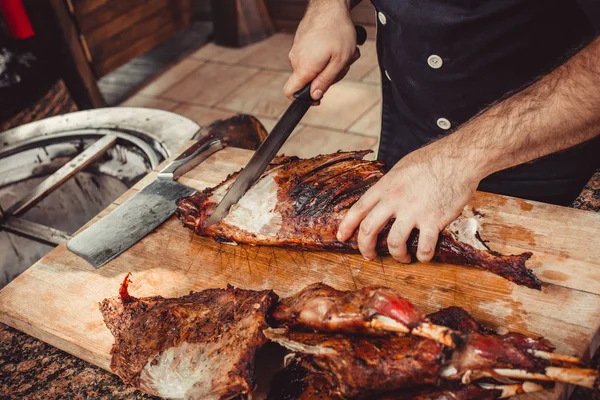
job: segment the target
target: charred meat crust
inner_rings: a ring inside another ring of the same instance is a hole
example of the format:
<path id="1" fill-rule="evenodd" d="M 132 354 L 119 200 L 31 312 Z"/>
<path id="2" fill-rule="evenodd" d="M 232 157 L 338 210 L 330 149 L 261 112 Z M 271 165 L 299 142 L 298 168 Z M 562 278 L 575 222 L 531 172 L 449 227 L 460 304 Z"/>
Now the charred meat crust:
<path id="1" fill-rule="evenodd" d="M 531 269 L 526 268 L 526 261 L 532 256 L 532 252 L 527 252 L 517 255 L 503 255 L 492 250 L 484 251 L 477 250 L 468 244 L 460 242 L 455 239 L 445 231 L 441 231 L 435 254 L 435 259 L 442 262 L 453 264 L 475 266 L 491 272 L 515 283 L 534 289 L 541 290 L 541 282 Z M 414 234 L 410 243 L 411 253 L 416 253 L 418 241 L 418 234 Z"/>
<path id="2" fill-rule="evenodd" d="M 439 387 L 423 387 L 397 393 L 387 394 L 376 400 L 476 400 L 491 400 L 500 398 L 501 394 L 501 390 L 490 390 L 484 389 L 476 384 L 464 385 L 457 383 L 445 383 Z"/>
<path id="3" fill-rule="evenodd" d="M 277 372 L 273 378 L 268 395 L 267 400 L 342 400 L 341 397 L 332 393 L 334 391 L 322 374 L 313 374 L 307 369 L 297 362 L 292 362 L 283 369 Z"/>
<path id="4" fill-rule="evenodd" d="M 321 374 L 311 372 L 298 363 L 293 362 L 275 375 L 267 400 L 344 400 L 344 398 L 334 393 L 335 391 Z M 439 386 L 426 385 L 408 388 L 374 397 L 370 396 L 365 397 L 372 400 L 490 400 L 498 399 L 501 394 L 501 390 L 486 390 L 476 384 L 468 385 L 452 382 L 446 382 Z"/>
<path id="5" fill-rule="evenodd" d="M 214 390 L 221 390 L 218 398 L 229 399 L 241 394 L 248 394 L 253 386 L 254 357 L 256 351 L 267 341 L 262 332 L 268 326 L 265 321 L 267 313 L 279 299 L 272 290 L 256 291 L 238 289 L 228 285 L 227 289 L 208 289 L 201 292 L 194 292 L 179 298 L 164 298 L 160 296 L 137 298 L 130 295 L 127 290 L 128 277 L 126 277 L 118 297 L 104 300 L 100 305 L 104 320 L 115 339 L 112 349 L 111 369 L 127 383 L 157 395 L 161 395 L 145 382 L 140 381 L 140 376 L 144 370 L 157 361 L 159 356 L 169 349 L 175 349 L 181 346 L 200 344 L 210 345 L 212 353 L 202 355 L 210 362 L 219 364 L 227 356 L 231 363 L 226 365 L 215 380 L 226 379 Z"/>
<path id="6" fill-rule="evenodd" d="M 460 339 L 453 342 L 458 346 L 452 351 L 452 364 L 458 375 L 468 370 L 488 370 L 492 368 L 516 368 L 531 371 L 541 371 L 551 364 L 546 360 L 535 356 L 529 351 L 536 350 L 550 352 L 554 349 L 541 339 L 530 338 L 516 332 L 500 335 L 480 324 L 463 309 L 456 307 L 448 308 L 428 316 L 420 315 L 411 303 L 399 296 L 390 288 L 374 286 L 351 291 L 341 291 L 321 283 L 316 283 L 305 288 L 291 297 L 282 299 L 270 315 L 276 324 L 295 330 L 311 330 L 324 333 L 363 334 L 384 336 L 390 334 L 389 327 L 395 321 L 413 329 L 428 323 L 448 328 Z M 388 320 L 386 327 L 381 328 L 372 322 L 382 320 L 382 316 Z"/>
<path id="7" fill-rule="evenodd" d="M 462 348 L 452 351 L 428 339 L 412 337 L 385 336 L 381 337 L 322 333 L 291 332 L 285 329 L 271 329 L 267 336 L 295 352 L 291 363 L 275 377 L 269 399 L 301 400 L 308 399 L 337 400 L 348 398 L 388 400 L 419 399 L 423 400 L 470 399 L 497 399 L 502 394 L 501 390 L 485 389 L 476 384 L 464 385 L 459 382 L 439 381 L 440 367 L 449 362 L 461 369 L 517 368 L 541 369 L 549 363 L 531 356 L 527 349 L 550 351 L 554 350 L 540 338 L 536 339 L 512 332 L 505 335 L 500 335 L 478 322 L 462 308 L 450 307 L 425 316 L 429 321 L 462 332 L 467 338 Z M 300 296 L 280 301 L 285 307 L 274 310 L 287 318 L 298 316 Z M 318 287 L 313 286 L 313 290 L 306 290 L 305 294 L 313 294 Z M 380 376 L 386 376 L 387 384 L 379 382 Z M 301 327 L 295 319 L 294 329 Z M 356 333 L 352 330 L 343 333 Z"/>
<path id="8" fill-rule="evenodd" d="M 555 349 L 542 338 L 532 338 L 516 332 L 510 332 L 504 335 L 499 335 L 494 331 L 482 325 L 463 309 L 459 307 L 449 307 L 428 315 L 431 322 L 448 327 L 454 330 L 459 330 L 466 338 L 462 347 L 454 351 L 452 360 L 455 368 L 460 371 L 495 368 L 513 368 L 526 369 L 530 371 L 541 371 L 549 365 L 549 361 L 533 356 L 528 350 L 539 350 L 551 352 Z"/>
<path id="9" fill-rule="evenodd" d="M 200 235 L 212 237 L 219 241 L 264 245 L 282 246 L 308 250 L 330 250 L 354 253 L 358 251 L 357 232 L 346 242 L 339 242 L 336 237 L 339 224 L 347 211 L 363 194 L 384 175 L 384 166 L 381 162 L 362 160 L 371 151 L 354 151 L 322 155 L 309 159 L 280 156 L 273 160 L 261 179 L 272 178 L 277 186 L 277 204 L 270 212 L 281 216 L 281 225 L 275 235 L 263 235 L 223 221 L 209 227 L 202 226 L 220 200 L 216 194 L 225 192 L 238 174 L 232 174 L 221 184 L 191 196 L 178 200 L 176 214 L 184 225 Z M 435 260 L 462 265 L 476 266 L 501 276 L 515 283 L 540 290 L 541 282 L 525 264 L 532 254 L 504 255 L 488 250 L 477 249 L 468 244 L 457 241 L 446 231 L 442 231 L 435 253 Z M 392 220 L 378 237 L 377 249 L 382 254 L 387 252 L 386 239 Z M 409 241 L 409 251 L 414 255 L 417 249 L 418 232 L 414 231 Z M 475 215 L 481 214 L 474 210 Z"/>
<path id="10" fill-rule="evenodd" d="M 322 375 L 331 388 L 330 393 L 338 395 L 344 398 L 368 397 L 396 390 L 402 388 L 425 384 L 436 384 L 439 380 L 438 375 L 444 356 L 444 349 L 442 345 L 430 340 L 409 336 L 401 337 L 393 335 L 381 337 L 349 336 L 338 334 L 287 332 L 282 340 L 315 349 L 320 349 L 309 354 L 297 352 L 295 356 L 298 362 L 309 371 Z"/>

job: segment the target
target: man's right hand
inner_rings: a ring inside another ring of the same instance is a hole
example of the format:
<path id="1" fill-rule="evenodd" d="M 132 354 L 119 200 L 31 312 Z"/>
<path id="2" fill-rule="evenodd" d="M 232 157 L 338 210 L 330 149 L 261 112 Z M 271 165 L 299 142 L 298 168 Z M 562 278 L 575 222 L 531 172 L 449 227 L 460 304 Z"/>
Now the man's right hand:
<path id="1" fill-rule="evenodd" d="M 332 84 L 343 78 L 348 71 L 351 64 L 361 56 L 356 43 L 356 32 L 350 16 L 348 0 L 312 0 L 297 30 L 289 56 L 293 72 L 284 87 L 284 94 L 292 100 L 294 93 L 312 81 L 311 90 L 311 95 L 314 100 L 319 101 Z"/>

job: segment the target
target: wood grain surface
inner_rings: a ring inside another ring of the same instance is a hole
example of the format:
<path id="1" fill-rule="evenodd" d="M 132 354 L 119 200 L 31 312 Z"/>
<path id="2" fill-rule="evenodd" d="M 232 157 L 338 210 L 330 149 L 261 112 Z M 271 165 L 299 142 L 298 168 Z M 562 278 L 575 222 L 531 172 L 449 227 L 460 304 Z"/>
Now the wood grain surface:
<path id="1" fill-rule="evenodd" d="M 293 250 L 280 248 L 224 245 L 195 235 L 173 217 L 126 252 L 97 271 L 61 244 L 0 292 L 0 321 L 23 331 L 83 359 L 108 370 L 113 337 L 105 326 L 97 304 L 107 297 L 115 296 L 126 273 L 132 272 L 131 293 L 135 296 L 159 295 L 173 297 L 212 287 L 223 287 L 228 284 L 251 289 L 273 289 L 281 296 L 289 296 L 309 284 L 321 281 L 340 289 L 352 289 L 374 284 L 392 287 L 426 313 L 452 305 L 461 306 L 487 325 L 545 337 L 555 345 L 558 352 L 581 356 L 598 348 L 600 314 L 600 214 L 478 192 L 471 204 L 485 214 L 482 235 L 492 249 L 509 254 L 531 250 L 535 254 L 528 264 L 544 282 L 542 292 L 518 286 L 495 275 L 475 268 L 433 263 L 401 264 L 386 256 L 368 263 L 359 255 Z M 182 183 L 200 189 L 216 185 L 230 173 L 245 165 L 252 153 L 247 150 L 228 148 L 217 153 L 180 179 Z M 122 203 L 156 176 L 152 172 L 94 219 L 91 224 Z M 566 389 L 560 385 L 553 392 L 526 398 L 558 398 L 565 395 Z"/>

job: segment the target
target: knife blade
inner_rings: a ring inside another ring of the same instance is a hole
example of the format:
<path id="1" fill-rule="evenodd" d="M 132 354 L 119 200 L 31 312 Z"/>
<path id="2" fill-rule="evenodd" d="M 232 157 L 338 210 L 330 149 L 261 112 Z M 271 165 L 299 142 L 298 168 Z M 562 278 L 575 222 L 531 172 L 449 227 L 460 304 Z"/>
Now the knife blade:
<path id="1" fill-rule="evenodd" d="M 225 146 L 215 133 L 200 139 L 159 172 L 156 179 L 110 213 L 95 223 L 79 233 L 67 242 L 67 249 L 83 258 L 96 268 L 101 267 L 128 249 L 155 229 L 171 216 L 176 210 L 176 199 L 194 194 L 197 190 L 176 182 L 178 178 L 199 164 L 211 155 Z"/>
<path id="2" fill-rule="evenodd" d="M 310 95 L 310 83 L 300 91 L 295 94 L 295 99 L 286 110 L 271 132 L 261 144 L 248 163 L 242 170 L 234 182 L 221 201 L 206 221 L 204 226 L 210 226 L 222 220 L 227 214 L 231 206 L 236 203 L 257 180 L 262 174 L 268 165 L 286 141 L 301 119 L 309 109 L 313 101 Z"/>
<path id="3" fill-rule="evenodd" d="M 236 204 L 252 185 L 259 179 L 266 168 L 281 148 L 314 101 L 310 95 L 311 81 L 307 85 L 294 94 L 294 100 L 286 110 L 271 132 L 255 152 L 246 166 L 242 170 L 230 188 L 204 224 L 205 227 L 215 224 L 222 220 L 228 213 L 232 205 Z M 355 26 L 357 44 L 362 45 L 366 41 L 367 33 L 364 27 L 360 26 Z"/>

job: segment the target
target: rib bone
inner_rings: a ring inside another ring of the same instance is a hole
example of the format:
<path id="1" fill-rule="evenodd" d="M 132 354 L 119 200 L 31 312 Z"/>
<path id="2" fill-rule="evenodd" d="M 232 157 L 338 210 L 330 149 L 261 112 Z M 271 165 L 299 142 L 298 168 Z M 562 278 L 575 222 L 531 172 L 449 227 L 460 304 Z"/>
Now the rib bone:
<path id="1" fill-rule="evenodd" d="M 583 363 L 580 358 L 566 355 L 553 353 L 545 351 L 533 349 L 529 349 L 528 352 L 536 357 L 555 362 L 560 362 L 572 364 L 582 365 Z"/>
<path id="2" fill-rule="evenodd" d="M 585 387 L 591 389 L 597 389 L 600 382 L 600 376 L 598 371 L 593 369 L 570 368 L 552 367 L 546 367 L 543 372 L 536 373 L 518 369 L 493 369 L 489 371 L 471 371 L 469 374 L 465 373 L 462 378 L 462 383 L 467 384 L 473 381 L 484 378 L 493 378 L 502 377 L 514 379 L 527 380 L 548 381 L 565 383 Z"/>
<path id="3" fill-rule="evenodd" d="M 531 393 L 541 391 L 545 389 L 544 387 L 536 383 L 527 381 L 521 383 L 506 385 L 501 385 L 485 383 L 480 383 L 479 386 L 484 389 L 489 390 L 501 390 L 502 392 L 499 398 L 501 399 L 505 398 L 509 398 L 516 395 L 526 393 Z"/>

